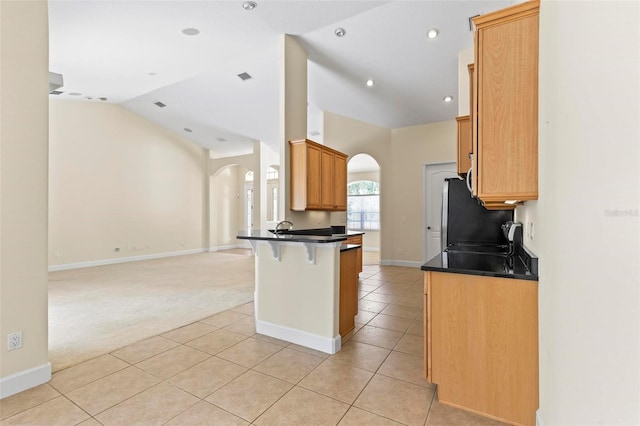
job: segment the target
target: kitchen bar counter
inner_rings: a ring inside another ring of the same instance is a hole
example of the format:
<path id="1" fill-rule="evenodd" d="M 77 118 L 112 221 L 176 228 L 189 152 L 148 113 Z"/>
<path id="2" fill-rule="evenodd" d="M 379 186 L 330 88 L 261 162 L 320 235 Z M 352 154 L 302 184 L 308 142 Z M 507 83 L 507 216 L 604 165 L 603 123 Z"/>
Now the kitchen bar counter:
<path id="1" fill-rule="evenodd" d="M 422 265 L 421 269 L 424 271 L 431 271 L 463 274 L 538 281 L 537 257 L 524 248 L 519 254 L 511 256 L 504 254 L 449 251 L 442 252 Z"/>
<path id="2" fill-rule="evenodd" d="M 254 230 L 250 232 L 240 231 L 237 235 L 238 239 L 270 241 L 292 242 L 309 243 L 329 243 L 345 241 L 347 238 L 347 234 L 317 235 L 303 235 L 282 233 L 280 234 L 275 234 L 267 230 Z"/>

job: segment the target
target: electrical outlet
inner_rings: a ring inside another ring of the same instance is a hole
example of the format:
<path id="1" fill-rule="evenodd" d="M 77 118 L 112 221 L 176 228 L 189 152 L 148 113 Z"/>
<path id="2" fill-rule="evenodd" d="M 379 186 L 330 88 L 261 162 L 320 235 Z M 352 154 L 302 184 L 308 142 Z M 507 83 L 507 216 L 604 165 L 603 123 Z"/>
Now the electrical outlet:
<path id="1" fill-rule="evenodd" d="M 10 350 L 18 349 L 22 347 L 22 332 L 14 332 L 16 333 L 12 333 L 8 334 L 7 348 L 10 352 Z"/>

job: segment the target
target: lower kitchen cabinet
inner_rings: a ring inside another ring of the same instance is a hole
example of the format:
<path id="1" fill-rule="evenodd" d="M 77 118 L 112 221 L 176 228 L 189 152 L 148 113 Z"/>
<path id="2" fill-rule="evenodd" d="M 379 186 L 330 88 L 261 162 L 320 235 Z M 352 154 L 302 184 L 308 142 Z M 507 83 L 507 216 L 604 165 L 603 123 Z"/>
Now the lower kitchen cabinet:
<path id="1" fill-rule="evenodd" d="M 358 311 L 358 283 L 357 260 L 357 249 L 341 250 L 340 257 L 340 292 L 339 315 L 339 334 L 343 337 L 354 329 L 355 325 L 354 318 Z"/>
<path id="2" fill-rule="evenodd" d="M 535 425 L 535 413 L 539 406 L 538 359 L 538 318 L 537 281 L 426 271 L 425 276 L 425 374 L 428 381 L 437 384 L 439 402 L 460 408 L 513 424 L 524 425 Z"/>
<path id="3" fill-rule="evenodd" d="M 357 268 L 358 273 L 363 272 L 363 248 L 362 250 L 363 239 L 362 235 L 350 235 L 345 242 L 345 244 L 349 244 L 360 245 L 359 249 L 356 249 L 357 253 Z"/>

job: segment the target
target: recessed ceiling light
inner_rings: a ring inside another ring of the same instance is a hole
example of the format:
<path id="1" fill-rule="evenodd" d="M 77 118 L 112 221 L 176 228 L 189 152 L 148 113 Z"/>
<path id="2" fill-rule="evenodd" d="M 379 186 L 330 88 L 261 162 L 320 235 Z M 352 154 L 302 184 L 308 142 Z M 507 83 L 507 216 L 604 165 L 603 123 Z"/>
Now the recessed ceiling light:
<path id="1" fill-rule="evenodd" d="M 437 37 L 439 34 L 439 30 L 435 28 L 434 28 L 427 30 L 427 36 L 429 39 L 433 39 Z"/>
<path id="2" fill-rule="evenodd" d="M 452 96 L 445 96 L 443 99 L 443 100 L 445 103 L 449 103 L 452 102 L 453 99 Z"/>
<path id="3" fill-rule="evenodd" d="M 151 76 L 155 76 L 158 74 L 155 72 L 149 72 L 148 75 Z"/>
<path id="4" fill-rule="evenodd" d="M 105 97 L 100 97 L 99 99 L 102 101 L 107 101 L 107 98 Z"/>
<path id="5" fill-rule="evenodd" d="M 188 133 L 191 133 L 192 131 L 192 129 L 188 128 L 184 128 L 183 130 Z"/>
<path id="6" fill-rule="evenodd" d="M 366 81 L 366 85 L 369 87 L 371 87 L 375 85 L 375 81 L 371 79 L 369 79 Z"/>
<path id="7" fill-rule="evenodd" d="M 219 137 L 215 139 L 219 142 L 225 142 L 226 140 L 226 139 L 222 137 Z"/>
<path id="8" fill-rule="evenodd" d="M 81 96 L 82 94 L 78 92 L 71 92 L 69 93 L 68 94 L 68 95 L 73 96 Z"/>
<path id="9" fill-rule="evenodd" d="M 159 101 L 157 102 L 154 103 L 154 104 L 159 107 L 162 108 L 166 107 L 166 104 L 163 103 Z"/>
<path id="10" fill-rule="evenodd" d="M 319 136 L 321 133 L 319 131 L 315 130 L 312 131 L 311 130 L 309 134 L 312 136 Z"/>
<path id="11" fill-rule="evenodd" d="M 54 95 L 59 95 L 65 92 L 62 91 L 54 90 L 50 92 L 49 93 L 49 94 Z"/>
<path id="12" fill-rule="evenodd" d="M 250 11 L 256 8 L 257 7 L 257 3 L 253 1 L 245 1 L 243 4 L 243 8 L 246 10 Z"/>
<path id="13" fill-rule="evenodd" d="M 338 37 L 343 37 L 346 33 L 345 29 L 341 28 L 337 28 L 335 31 L 335 35 Z"/>
<path id="14" fill-rule="evenodd" d="M 194 36 L 199 34 L 200 32 L 198 29 L 194 28 L 186 28 L 182 30 L 182 33 L 189 36 Z"/>
<path id="15" fill-rule="evenodd" d="M 238 74 L 238 76 L 239 78 L 244 81 L 251 79 L 253 77 L 246 72 L 242 72 L 244 73 Z"/>

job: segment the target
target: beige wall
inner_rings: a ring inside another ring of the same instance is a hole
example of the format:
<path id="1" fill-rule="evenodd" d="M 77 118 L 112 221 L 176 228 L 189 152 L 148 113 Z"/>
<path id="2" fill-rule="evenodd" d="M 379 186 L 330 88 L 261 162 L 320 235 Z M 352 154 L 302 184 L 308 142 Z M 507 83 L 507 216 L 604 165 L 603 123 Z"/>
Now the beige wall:
<path id="1" fill-rule="evenodd" d="M 206 151 L 194 144 L 118 105 L 85 102 L 50 100 L 50 223 L 49 258 L 50 265 L 64 265 L 101 260 L 203 249 L 206 238 Z"/>
<path id="2" fill-rule="evenodd" d="M 210 213 L 210 249 L 222 249 L 241 244 L 236 238 L 237 233 L 244 228 L 245 217 L 244 208 L 244 197 L 245 175 L 249 170 L 246 166 L 230 165 L 221 169 L 211 178 L 210 193 L 211 206 Z"/>
<path id="3" fill-rule="evenodd" d="M 1 1 L 0 7 L 0 255 L 0 397 L 49 381 L 51 369 L 48 360 L 47 277 L 47 195 L 48 165 L 47 141 L 48 125 L 48 30 L 47 3 L 39 1 L 19 2 Z M 23 347 L 7 352 L 7 333 L 23 332 Z"/>
<path id="4" fill-rule="evenodd" d="M 640 178 L 639 167 L 640 29 L 638 2 L 545 1 L 541 5 L 540 28 L 539 105 L 539 200 L 517 208 L 518 221 L 534 223 L 534 240 L 525 237 L 525 242 L 540 258 L 539 304 L 540 332 L 540 415 L 544 425 L 640 425 L 640 307 L 640 247 Z"/>

